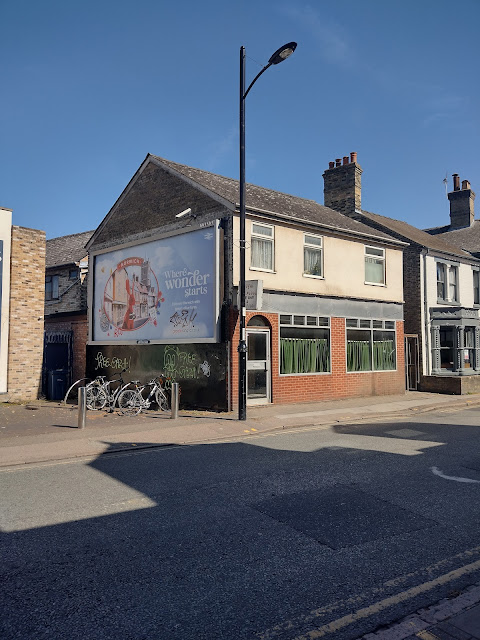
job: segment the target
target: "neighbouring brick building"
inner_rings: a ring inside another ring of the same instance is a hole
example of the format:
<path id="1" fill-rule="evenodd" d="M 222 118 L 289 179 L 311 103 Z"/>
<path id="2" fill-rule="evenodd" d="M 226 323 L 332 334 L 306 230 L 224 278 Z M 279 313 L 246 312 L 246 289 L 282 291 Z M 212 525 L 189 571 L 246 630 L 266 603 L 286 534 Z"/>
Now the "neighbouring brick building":
<path id="1" fill-rule="evenodd" d="M 12 225 L 12 212 L 8 209 L 0 208 L 0 401 L 26 401 L 36 399 L 40 393 L 43 350 L 44 320 L 43 315 L 44 299 L 45 245 L 45 232 Z"/>
<path id="2" fill-rule="evenodd" d="M 132 376 L 144 379 L 163 371 L 182 384 L 182 405 L 224 409 L 235 407 L 238 396 L 238 341 L 239 224 L 238 181 L 149 155 L 87 244 L 90 262 L 88 374 L 110 374 L 127 366 Z M 404 392 L 402 251 L 407 243 L 333 210 L 334 201 L 328 206 L 249 184 L 246 190 L 247 368 L 247 403 L 281 403 L 372 395 Z M 356 153 L 343 161 L 356 168 Z"/>
<path id="3" fill-rule="evenodd" d="M 325 173 L 325 203 L 361 222 L 407 243 L 404 249 L 405 347 L 407 388 L 458 394 L 480 391 L 480 286 L 479 282 L 480 260 L 480 223 L 474 223 L 473 206 L 474 194 L 465 180 L 460 191 L 458 176 L 454 176 L 455 191 L 449 194 L 451 205 L 451 225 L 426 232 L 404 222 L 361 210 L 361 168 L 357 162 L 341 165 L 337 160 Z"/>
<path id="4" fill-rule="evenodd" d="M 93 232 L 87 231 L 80 233 L 49 239 L 46 244 L 45 297 L 45 344 L 42 377 L 42 391 L 48 398 L 59 399 L 73 381 L 85 377 L 85 357 L 88 334 L 87 305 L 88 259 L 85 247 Z"/>

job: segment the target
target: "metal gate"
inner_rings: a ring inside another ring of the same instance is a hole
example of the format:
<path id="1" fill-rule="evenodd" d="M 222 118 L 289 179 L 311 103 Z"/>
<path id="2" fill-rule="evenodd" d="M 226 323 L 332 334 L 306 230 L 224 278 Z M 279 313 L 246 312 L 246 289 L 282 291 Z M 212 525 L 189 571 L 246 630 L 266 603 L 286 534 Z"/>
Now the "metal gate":
<path id="1" fill-rule="evenodd" d="M 419 351 L 418 335 L 410 335 L 406 334 L 404 337 L 405 341 L 405 362 L 406 384 L 406 389 L 410 391 L 414 391 L 418 390 L 420 372 Z"/>

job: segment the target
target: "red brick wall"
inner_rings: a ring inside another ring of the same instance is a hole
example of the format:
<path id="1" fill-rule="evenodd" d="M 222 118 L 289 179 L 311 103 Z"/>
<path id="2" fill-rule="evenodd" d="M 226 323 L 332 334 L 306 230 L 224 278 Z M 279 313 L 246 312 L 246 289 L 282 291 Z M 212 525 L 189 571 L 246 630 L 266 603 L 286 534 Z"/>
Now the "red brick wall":
<path id="1" fill-rule="evenodd" d="M 345 318 L 331 318 L 331 374 L 279 376 L 279 337 L 278 314 L 247 312 L 247 323 L 255 315 L 260 315 L 267 320 L 271 327 L 272 402 L 282 404 L 365 396 L 400 394 L 405 392 L 404 356 L 404 338 L 403 321 L 396 321 L 397 348 L 397 370 L 390 372 L 374 372 L 346 373 Z M 238 406 L 238 355 L 237 350 L 239 335 L 238 314 L 231 318 L 231 398 L 232 406 Z"/>

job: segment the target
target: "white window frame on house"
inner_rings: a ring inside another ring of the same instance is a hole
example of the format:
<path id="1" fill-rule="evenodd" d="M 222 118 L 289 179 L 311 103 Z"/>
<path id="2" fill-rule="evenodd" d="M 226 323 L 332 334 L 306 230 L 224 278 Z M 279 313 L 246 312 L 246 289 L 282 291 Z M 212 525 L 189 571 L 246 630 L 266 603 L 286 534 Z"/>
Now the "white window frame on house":
<path id="1" fill-rule="evenodd" d="M 437 303 L 459 303 L 459 297 L 458 268 L 458 264 L 444 261 L 445 260 L 436 260 L 437 299 Z"/>
<path id="2" fill-rule="evenodd" d="M 60 298 L 59 293 L 59 275 L 49 275 L 45 277 L 45 300 L 48 301 L 57 300 Z"/>
<path id="3" fill-rule="evenodd" d="M 473 288 L 474 304 L 475 306 L 480 305 L 480 268 L 472 268 Z"/>
<path id="4" fill-rule="evenodd" d="M 365 284 L 377 286 L 386 286 L 386 262 L 385 249 L 383 248 L 365 245 L 364 261 L 365 263 Z M 369 279 L 367 272 L 369 271 L 368 265 L 375 265 L 382 265 L 382 276 L 381 280 L 377 280 Z"/>
<path id="5" fill-rule="evenodd" d="M 345 338 L 346 367 L 347 373 L 393 372 L 397 370 L 397 345 L 396 324 L 395 320 L 389 320 L 350 318 L 346 318 L 345 323 L 346 327 Z M 394 366 L 381 368 L 377 363 L 390 364 Z M 393 342 L 394 347 L 391 351 L 386 342 Z M 391 336 L 394 340 L 385 340 L 385 334 Z M 383 337 L 383 340 L 375 340 L 376 337 Z"/>
<path id="6" fill-rule="evenodd" d="M 324 279 L 323 266 L 323 237 L 314 234 L 304 233 L 304 243 L 303 247 L 304 257 L 304 266 L 303 275 L 306 277 Z M 307 266 L 308 262 L 313 263 L 312 256 L 316 256 L 316 262 L 309 267 Z"/>
<path id="7" fill-rule="evenodd" d="M 298 314 L 283 314 L 279 314 L 279 375 L 284 376 L 324 375 L 331 374 L 331 341 L 330 318 Z M 284 348 L 289 348 L 291 362 L 287 365 Z M 290 345 L 282 345 L 282 341 L 289 341 Z M 301 369 L 296 371 L 289 371 L 284 369 Z M 312 341 L 317 341 L 317 344 L 312 344 Z"/>
<path id="8" fill-rule="evenodd" d="M 274 272 L 275 266 L 274 226 L 256 222 L 252 222 L 251 231 L 251 248 L 250 269 L 263 271 Z M 266 255 L 262 256 L 262 252 L 254 250 L 254 246 L 258 247 L 262 245 L 266 246 L 271 245 L 270 261 L 270 265 L 267 267 L 267 259 Z"/>

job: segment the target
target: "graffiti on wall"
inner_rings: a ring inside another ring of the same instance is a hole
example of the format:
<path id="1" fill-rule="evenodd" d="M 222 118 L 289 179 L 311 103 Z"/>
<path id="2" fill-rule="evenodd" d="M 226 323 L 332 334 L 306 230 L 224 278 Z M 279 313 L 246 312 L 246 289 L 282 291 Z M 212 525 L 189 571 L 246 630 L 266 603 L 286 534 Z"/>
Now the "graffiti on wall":
<path id="1" fill-rule="evenodd" d="M 148 344 L 128 345 L 111 344 L 102 346 L 94 345 L 87 345 L 87 375 L 92 378 L 98 375 L 110 377 L 115 373 L 126 370 L 125 379 L 138 379 L 143 383 L 156 376 L 163 376 L 165 386 L 168 390 L 173 382 L 179 382 L 181 389 L 181 406 L 186 407 L 224 410 L 228 409 L 227 392 L 227 352 L 224 344 L 179 344 L 157 345 Z"/>

